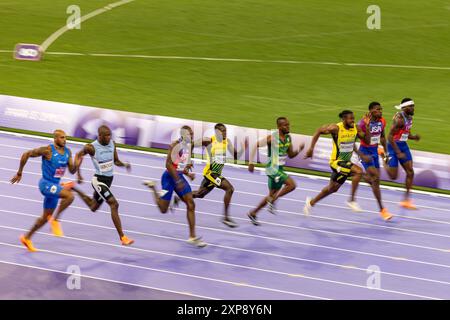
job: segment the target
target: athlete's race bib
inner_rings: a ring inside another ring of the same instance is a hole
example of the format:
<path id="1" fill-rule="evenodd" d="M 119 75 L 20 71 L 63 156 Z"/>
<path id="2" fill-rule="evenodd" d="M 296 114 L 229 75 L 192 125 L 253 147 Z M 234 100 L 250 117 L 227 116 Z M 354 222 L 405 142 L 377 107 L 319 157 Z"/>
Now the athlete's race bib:
<path id="1" fill-rule="evenodd" d="M 113 161 L 107 161 L 109 162 L 99 163 L 99 166 L 100 172 L 104 173 L 109 172 L 113 169 Z"/>
<path id="2" fill-rule="evenodd" d="M 225 162 L 226 157 L 225 154 L 216 154 L 213 158 L 213 162 L 219 164 L 224 164 Z"/>
<path id="3" fill-rule="evenodd" d="M 341 142 L 340 144 L 339 151 L 342 152 L 352 152 L 354 148 L 354 142 Z"/>
<path id="4" fill-rule="evenodd" d="M 380 143 L 380 140 L 381 136 L 372 136 L 370 142 L 371 145 L 378 144 Z"/>
<path id="5" fill-rule="evenodd" d="M 400 138 L 399 141 L 407 141 L 409 136 L 409 133 L 403 133 Z"/>
<path id="6" fill-rule="evenodd" d="M 216 179 L 215 177 L 215 182 L 217 186 L 220 186 L 222 181 L 223 180 L 219 177 L 217 177 Z"/>
<path id="7" fill-rule="evenodd" d="M 67 168 L 64 167 L 59 167 L 61 168 L 57 168 L 55 171 L 54 178 L 61 178 L 63 177 L 65 173 L 65 169 Z"/>
<path id="8" fill-rule="evenodd" d="M 283 155 L 285 156 L 279 156 L 279 165 L 284 166 L 286 164 L 287 156 L 288 155 Z"/>

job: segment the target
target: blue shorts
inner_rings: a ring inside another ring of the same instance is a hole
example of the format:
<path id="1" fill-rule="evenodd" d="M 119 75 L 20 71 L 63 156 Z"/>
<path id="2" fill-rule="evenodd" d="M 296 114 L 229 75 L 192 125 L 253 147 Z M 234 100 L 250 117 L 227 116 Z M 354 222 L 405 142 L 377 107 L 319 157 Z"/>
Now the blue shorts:
<path id="1" fill-rule="evenodd" d="M 389 159 L 388 163 L 389 167 L 398 167 L 398 163 L 399 161 L 402 165 L 403 164 L 409 161 L 412 161 L 412 155 L 410 151 L 409 147 L 406 141 L 396 141 L 396 143 L 401 152 L 405 154 L 406 158 L 402 159 L 398 159 L 396 154 L 391 144 L 387 145 L 388 149 Z"/>
<path id="2" fill-rule="evenodd" d="M 42 178 L 39 182 L 39 188 L 41 193 L 44 197 L 44 201 L 43 205 L 44 209 L 55 209 L 57 206 L 60 194 L 63 189 L 63 187 L 58 183 L 43 179 Z"/>
<path id="3" fill-rule="evenodd" d="M 370 161 L 365 163 L 362 159 L 361 162 L 366 171 L 369 167 L 374 167 L 378 169 L 380 168 L 378 150 L 378 146 L 360 146 L 359 151 L 365 155 L 366 155 L 370 157 Z"/>
<path id="4" fill-rule="evenodd" d="M 162 190 L 162 194 L 161 199 L 163 200 L 170 201 L 172 197 L 174 191 L 175 191 L 177 195 L 181 198 L 185 195 L 192 192 L 191 188 L 188 182 L 185 178 L 183 174 L 184 173 L 178 172 L 178 174 L 179 178 L 183 181 L 184 185 L 184 187 L 182 191 L 181 192 L 176 189 L 176 184 L 174 180 L 167 170 L 165 171 L 161 179 Z"/>

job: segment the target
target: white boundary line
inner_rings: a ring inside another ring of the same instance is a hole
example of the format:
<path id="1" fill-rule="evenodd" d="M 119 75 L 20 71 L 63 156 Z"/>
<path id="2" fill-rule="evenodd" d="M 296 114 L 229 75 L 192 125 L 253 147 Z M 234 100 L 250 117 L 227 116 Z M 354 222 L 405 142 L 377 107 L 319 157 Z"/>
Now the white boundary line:
<path id="1" fill-rule="evenodd" d="M 111 10 L 115 8 L 129 3 L 134 1 L 136 0 L 122 0 L 107 5 L 104 7 L 96 10 L 85 15 L 80 18 L 80 24 L 85 21 L 103 13 Z M 66 24 L 48 37 L 40 46 L 41 52 L 45 52 L 51 44 L 55 41 L 66 32 L 70 30 L 67 24 Z"/>
<path id="2" fill-rule="evenodd" d="M 450 269 L 450 265 L 436 263 L 410 259 L 399 256 L 389 256 L 381 254 L 362 251 L 341 248 L 297 241 L 253 234 L 236 231 L 232 231 L 197 225 L 196 228 L 217 232 L 262 239 L 275 241 L 297 245 L 316 247 L 324 249 L 346 252 L 389 259 L 428 265 L 446 268 Z M 186 227 L 188 224 L 171 221 L 132 215 L 121 212 L 121 216 L 133 218 L 148 221 L 152 221 L 167 224 L 171 224 Z M 0 197 L 23 200 L 32 202 L 41 203 L 41 201 L 10 196 L 0 195 Z M 75 206 L 70 206 L 73 208 L 86 211 L 90 211 L 88 208 Z M 109 216 L 110 212 L 99 210 L 97 212 L 107 213 Z M 155 205 L 149 204 L 149 206 L 157 206 Z M 5 212 L 4 210 L 0 210 L 0 212 Z"/>
<path id="3" fill-rule="evenodd" d="M 81 56 L 96 57 L 130 58 L 166 60 L 183 60 L 206 61 L 233 62 L 267 63 L 273 64 L 320 65 L 352 67 L 392 68 L 414 69 L 429 70 L 443 70 L 445 71 L 450 70 L 450 67 L 414 65 L 381 64 L 361 63 L 339 62 L 313 61 L 289 60 L 277 60 L 255 59 L 232 58 L 210 57 L 171 56 L 132 54 L 120 54 L 98 53 L 60 52 L 46 52 L 46 54 L 51 55 Z M 56 32 L 40 46 L 46 50 L 50 44 L 67 31 L 69 29 L 65 26 Z M 11 50 L 0 50 L 0 52 L 7 53 L 12 52 Z"/>
<path id="4" fill-rule="evenodd" d="M 181 292 L 165 289 L 132 283 L 103 278 L 81 274 L 80 273 L 79 277 L 97 280 L 119 284 L 128 285 L 136 287 L 161 291 L 166 292 L 183 295 L 186 295 L 194 297 L 212 300 L 220 300 L 215 298 L 197 295 L 187 292 Z M 63 271 L 52 269 L 34 266 L 18 263 L 1 260 L 0 259 L 0 263 L 11 265 L 19 266 L 44 271 L 52 272 L 69 275 L 69 276 L 74 274 Z M 16 245 L 5 243 L 0 242 L 0 245 L 3 245 L 20 248 L 22 249 L 23 247 Z M 41 251 L 45 252 L 54 253 L 51 251 L 43 250 Z"/>
<path id="5" fill-rule="evenodd" d="M 266 252 L 234 247 L 208 243 L 209 246 L 238 251 L 247 252 L 280 258 L 298 261 L 307 262 L 340 268 L 361 271 L 366 273 L 367 269 L 354 266 L 343 265 L 315 260 L 282 255 Z M 423 281 L 424 281 L 448 285 L 450 285 L 450 282 L 406 275 L 382 271 L 379 273 L 392 276 Z M 168 236 L 163 236 L 155 234 L 138 231 L 124 230 L 129 233 L 143 236 L 154 237 L 162 239 L 176 241 L 185 243 L 185 239 Z M 224 264 L 222 261 L 209 260 L 187 256 L 182 256 L 153 250 L 145 249 L 149 252 L 157 254 L 179 257 L 213 263 Z M 61 222 L 110 230 L 115 232 L 115 228 L 82 222 L 62 219 Z M 40 216 L 21 212 L 0 209 L 1 212 L 37 218 Z M 230 265 L 230 264 L 224 263 Z"/>
<path id="6" fill-rule="evenodd" d="M 190 274 L 140 266 L 139 265 L 123 263 L 89 257 L 70 254 L 70 256 L 85 259 L 129 267 L 170 274 L 195 278 L 205 280 L 252 288 L 290 294 L 319 299 L 326 299 L 326 298 L 293 292 L 253 285 L 245 283 L 241 283 L 213 278 L 199 276 Z M 183 259 L 187 259 L 212 263 L 251 270 L 299 278 L 328 283 L 359 288 L 369 290 L 373 290 L 365 285 L 360 285 L 351 283 L 320 278 L 303 275 L 298 275 L 272 270 L 258 268 L 247 266 L 233 264 L 211 260 L 201 259 L 164 253 L 158 253 L 176 257 Z M 86 242 L 130 249 L 139 251 L 152 252 L 152 251 L 135 247 L 125 247 L 118 245 L 113 245 L 108 243 L 73 237 L 63 237 L 67 239 Z M 441 300 L 440 298 L 431 297 L 404 292 L 380 288 L 376 290 L 379 291 L 428 299 Z M 3 228 L 15 230 L 26 231 L 25 229 L 11 227 L 0 225 L 0 228 Z M 51 233 L 39 232 L 37 233 L 50 237 L 52 237 Z M 42 252 L 49 252 L 59 254 L 59 252 L 44 250 Z M 14 245 L 12 246 L 19 247 L 18 245 Z M 153 251 L 153 253 L 157 253 L 159 252 Z"/>
<path id="7" fill-rule="evenodd" d="M 37 139 L 49 141 L 53 141 L 52 138 L 43 137 L 21 133 L 9 132 L 0 130 L 0 134 L 10 135 L 18 137 L 24 137 Z M 123 148 L 118 147 L 118 150 L 125 152 L 136 153 L 156 156 L 159 157 L 165 157 L 168 155 L 149 151 L 138 150 Z M 290 175 L 292 175 L 317 180 L 317 179 L 329 181 L 329 177 L 325 177 L 299 173 L 288 171 Z M 432 192 L 419 190 L 411 190 L 412 193 L 422 194 L 440 197 L 450 198 L 450 195 Z M 380 188 L 384 189 L 397 191 L 404 192 L 405 190 L 404 188 L 388 186 L 381 185 Z M 235 168 L 245 169 L 247 167 L 245 165 L 231 164 L 226 165 Z M 68 140 L 69 143 L 77 145 L 83 145 L 87 143 L 81 142 L 76 141 Z M 196 158 L 194 161 L 206 163 L 206 160 Z M 255 170 L 263 172 L 265 168 L 260 168 L 256 167 Z M 366 183 L 359 183 L 361 185 L 370 186 Z M 25 148 L 19 147 L 23 149 Z"/>

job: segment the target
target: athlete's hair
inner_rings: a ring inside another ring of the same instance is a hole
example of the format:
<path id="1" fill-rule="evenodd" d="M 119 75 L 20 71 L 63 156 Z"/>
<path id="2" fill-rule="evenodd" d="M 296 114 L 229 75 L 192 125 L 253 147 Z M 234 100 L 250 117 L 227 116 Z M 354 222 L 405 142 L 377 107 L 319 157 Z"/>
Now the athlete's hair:
<path id="1" fill-rule="evenodd" d="M 278 117 L 276 121 L 277 125 L 278 125 L 280 121 L 284 120 L 288 120 L 287 119 L 286 117 Z"/>
<path id="2" fill-rule="evenodd" d="M 57 135 L 61 134 L 65 135 L 65 132 L 61 129 L 56 129 L 55 131 L 54 129 L 53 136 L 56 138 Z"/>
<path id="3" fill-rule="evenodd" d="M 368 107 L 369 110 L 371 110 L 377 106 L 381 106 L 382 105 L 378 102 L 374 101 L 370 103 Z"/>
<path id="4" fill-rule="evenodd" d="M 106 131 L 111 131 L 109 127 L 105 125 L 101 125 L 98 129 L 98 135 L 100 135 Z"/>
<path id="5" fill-rule="evenodd" d="M 220 130 L 220 128 L 226 128 L 226 126 L 222 123 L 217 123 L 214 128 L 216 130 Z"/>
<path id="6" fill-rule="evenodd" d="M 353 111 L 349 110 L 344 110 L 338 115 L 339 117 L 339 118 L 343 119 L 345 117 L 349 114 L 353 114 Z"/>
<path id="7" fill-rule="evenodd" d="M 402 103 L 409 102 L 407 101 L 412 101 L 412 99 L 410 98 L 403 98 L 401 102 Z"/>
<path id="8" fill-rule="evenodd" d="M 191 133 L 192 132 L 193 134 L 193 131 L 190 126 L 186 125 L 185 125 L 181 127 L 180 130 L 180 135 L 182 135 L 183 130 L 187 130 Z"/>

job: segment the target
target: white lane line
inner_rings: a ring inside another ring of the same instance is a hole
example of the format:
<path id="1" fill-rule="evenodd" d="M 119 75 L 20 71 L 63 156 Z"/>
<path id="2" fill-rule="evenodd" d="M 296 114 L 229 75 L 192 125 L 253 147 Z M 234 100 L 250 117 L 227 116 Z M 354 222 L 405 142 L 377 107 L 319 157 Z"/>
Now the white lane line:
<path id="1" fill-rule="evenodd" d="M 308 219 L 318 219 L 334 221 L 340 222 L 348 224 L 353 224 L 360 225 L 385 229 L 395 230 L 420 234 L 438 237 L 450 238 L 450 235 L 441 234 L 422 231 L 404 228 L 394 227 L 387 226 L 369 223 L 363 222 L 354 221 L 346 219 L 342 219 L 327 217 L 318 215 L 308 216 Z M 148 190 L 129 187 L 127 187 L 115 184 L 113 187 L 116 188 L 121 188 L 148 193 Z M 296 226 L 290 225 L 281 224 L 270 222 L 263 220 L 259 221 L 264 224 L 281 226 L 286 227 L 301 228 Z M 196 211 L 196 213 L 218 217 L 222 217 L 222 214 L 217 214 L 206 212 L 200 211 Z M 245 221 L 249 222 L 247 218 L 233 217 L 237 220 Z M 304 216 L 303 214 L 285 211 L 293 215 Z M 11 183 L 7 181 L 0 181 L 1 184 L 11 185 Z M 26 185 L 22 183 L 17 186 L 36 187 L 31 185 Z M 203 199 L 199 199 L 196 201 L 214 201 L 216 200 Z M 233 205 L 241 206 L 239 203 L 233 203 Z M 195 184 L 191 184 L 191 186 L 200 186 Z M 246 194 L 248 192 L 240 192 Z M 181 209 L 175 209 L 178 210 L 183 210 Z"/>
<path id="2" fill-rule="evenodd" d="M 327 299 L 322 297 L 277 289 L 237 282 L 219 279 L 172 271 L 141 266 L 134 264 L 123 263 L 115 261 L 101 259 L 83 256 L 69 254 L 65 254 L 54 251 L 44 250 L 40 250 L 43 252 L 49 252 L 69 256 L 111 264 L 119 265 L 129 267 L 150 271 L 197 279 L 237 286 L 244 286 L 250 288 L 273 292 L 282 293 L 316 299 Z M 64 236 L 64 239 L 97 244 L 119 248 L 127 250 L 144 252 L 157 253 L 150 250 L 142 249 L 142 248 L 118 245 L 108 243 L 73 237 Z M 27 231 L 24 229 L 0 225 L 0 228 L 2 228 L 19 231 Z M 37 233 L 50 237 L 54 235 L 44 232 L 37 232 Z M 430 297 L 418 296 L 418 297 L 430 299 L 439 299 Z M 170 254 L 159 252 L 161 254 L 175 256 Z M 366 286 L 360 286 L 363 288 L 371 290 Z M 190 258 L 193 260 L 199 261 L 201 259 Z M 187 258 L 189 257 L 178 256 L 181 258 Z M 251 266 L 246 268 L 251 269 Z M 245 266 L 238 266 L 243 268 Z M 224 262 L 219 264 L 225 264 Z M 1 244 L 7 244 L 5 243 L 0 243 Z M 325 281 L 330 282 L 331 280 Z"/>
<path id="3" fill-rule="evenodd" d="M 160 252 L 134 247 L 125 247 L 118 245 L 114 245 L 104 242 L 93 241 L 86 239 L 71 237 L 64 237 L 64 238 L 77 241 L 82 241 L 109 246 L 111 246 L 134 250 L 135 249 L 142 251 L 154 253 L 176 257 L 181 259 L 185 259 L 205 262 L 227 266 L 235 268 L 239 268 L 256 271 L 275 274 L 285 276 L 291 276 L 293 273 L 289 273 L 234 264 L 216 261 L 171 254 Z M 97 261 L 105 263 L 114 264 L 142 269 L 152 271 L 188 277 L 191 277 L 211 281 L 215 281 L 228 284 L 238 285 L 238 283 L 226 280 L 199 276 L 193 274 L 189 274 L 178 272 L 168 271 L 168 270 L 145 267 L 134 264 L 123 263 L 83 256 L 70 255 L 75 257 Z M 302 274 L 301 278 L 328 283 L 359 288 L 366 290 L 373 290 L 366 285 L 358 285 L 358 284 L 313 277 Z M 277 289 L 253 285 L 245 283 L 243 286 L 265 290 L 285 293 L 303 296 L 305 297 L 325 299 L 322 297 L 313 296 L 295 292 L 284 291 Z M 431 297 L 404 292 L 380 288 L 379 291 L 427 299 L 440 300 L 439 298 Z M 27 231 L 24 229 L 4 226 L 0 224 L 0 228 L 13 229 L 13 230 L 18 229 L 22 231 Z M 38 232 L 51 238 L 52 236 L 50 233 Z M 47 252 L 51 251 L 45 250 Z"/>
<path id="4" fill-rule="evenodd" d="M 107 5 L 104 7 L 91 12 L 85 15 L 80 18 L 80 24 L 96 16 L 120 6 L 121 6 L 132 2 L 136 0 L 122 0 Z M 40 46 L 41 49 L 44 53 L 50 46 L 54 42 L 66 32 L 70 30 L 67 24 L 62 27 L 49 36 Z"/>
<path id="5" fill-rule="evenodd" d="M 420 245 L 388 240 L 368 237 L 338 232 L 319 229 L 310 228 L 277 223 L 271 222 L 266 222 L 266 224 L 285 228 L 289 228 L 293 229 L 304 230 L 315 232 L 347 237 L 367 240 L 398 245 L 411 247 L 442 252 L 447 252 L 449 248 L 439 248 Z M 143 206 L 156 207 L 153 204 L 144 202 L 134 201 L 117 198 L 118 201 L 122 202 L 126 202 Z M 36 187 L 32 185 L 25 184 L 21 184 L 18 186 L 22 186 L 35 189 Z M 9 182 L 4 181 L 0 181 L 0 183 L 5 184 Z M 248 221 L 247 219 L 239 218 L 235 218 L 239 220 L 244 220 Z M 222 203 L 222 201 L 210 200 L 215 202 Z M 217 214 L 207 213 L 216 216 L 222 216 Z M 177 210 L 183 211 L 185 209 L 175 208 Z M 7 196 L 7 195 L 0 194 L 0 197 Z M 21 199 L 26 200 L 25 197 Z M 199 213 L 202 211 L 196 211 Z"/>
<path id="6" fill-rule="evenodd" d="M 4 131 L 0 130 L 0 134 L 21 138 L 29 138 L 38 140 L 42 140 L 51 142 L 54 140 L 51 138 L 45 137 L 21 133 L 12 132 Z M 148 151 L 138 150 L 126 148 L 119 147 L 118 150 L 127 153 L 138 154 L 157 157 L 158 158 L 165 158 L 168 154 Z M 329 181 L 329 177 L 325 177 L 316 175 L 305 174 L 294 172 L 290 172 L 288 171 L 290 175 L 300 177 L 306 178 L 312 180 L 320 180 Z M 414 189 L 410 191 L 413 193 L 425 195 L 442 198 L 450 198 L 450 195 L 428 191 L 416 190 Z M 380 187 L 383 189 L 404 193 L 406 188 L 381 185 Z M 239 169 L 240 170 L 248 170 L 246 165 L 227 163 L 227 166 Z M 86 144 L 85 142 L 73 141 L 69 141 L 70 144 L 78 146 Z M 30 148 L 9 145 L 1 144 L 0 142 L 0 146 L 4 146 L 13 148 L 26 149 Z M 194 162 L 206 163 L 206 160 L 194 158 Z M 361 182 L 360 185 L 362 186 L 369 187 L 368 183 Z M 255 168 L 256 171 L 263 172 L 265 168 Z M 348 180 L 346 183 L 349 185 L 352 183 Z M 254 183 L 260 183 L 259 181 Z"/>
<path id="7" fill-rule="evenodd" d="M 347 265 L 343 265 L 315 260 L 294 257 L 265 252 L 246 249 L 215 244 L 208 242 L 208 246 L 230 250 L 246 252 L 286 259 L 305 262 L 308 262 L 340 268 L 346 268 L 357 271 L 361 271 L 367 274 L 367 269 L 354 266 L 349 268 Z M 391 276 L 424 281 L 435 283 L 450 285 L 450 282 L 406 275 L 388 272 L 384 271 L 380 271 L 380 274 L 390 275 Z M 185 243 L 185 239 L 168 236 L 163 236 L 155 234 L 131 230 L 124 229 L 125 232 L 132 234 L 169 240 Z M 108 230 L 115 231 L 116 228 L 99 225 L 64 219 L 59 221 L 62 222 Z M 202 259 L 188 256 L 183 256 L 151 250 L 146 251 L 163 255 L 168 255 L 190 259 L 214 263 L 225 264 L 219 261 Z M 17 215 L 37 218 L 40 216 L 16 211 L 4 210 L 0 209 L 0 212 L 9 213 Z M 227 265 L 232 265 L 230 264 L 224 263 Z M 103 213 L 107 212 L 101 211 Z"/>
<path id="8" fill-rule="evenodd" d="M 450 225 L 450 222 L 440 220 L 421 218 L 412 216 L 408 216 L 396 215 L 395 218 L 399 218 L 413 220 L 423 221 L 435 223 L 440 224 L 446 224 Z M 138 176 L 129 174 L 124 174 L 116 173 L 115 176 L 123 176 L 136 178 L 143 179 L 147 179 L 151 177 Z M 332 207 L 332 208 L 349 209 L 345 206 L 340 206 L 323 203 L 321 203 L 317 206 Z M 285 213 L 293 215 L 303 216 L 305 215 L 295 212 L 288 211 L 286 210 L 278 209 L 277 211 L 281 213 Z M 255 205 L 248 205 L 236 203 L 233 203 L 234 205 L 253 209 Z M 223 203 L 222 201 L 214 200 L 205 198 L 200 200 L 202 201 L 219 203 Z M 31 175 L 41 176 L 42 175 L 34 172 L 26 171 L 22 172 Z M 379 212 L 371 210 L 365 210 L 365 212 L 373 214 L 379 215 Z M 17 171 L 14 169 L 0 168 L 0 170 L 13 172 Z M 122 186 L 122 188 L 133 190 L 135 188 Z M 65 179 L 76 182 L 76 179 L 70 178 L 65 178 Z M 292 199 L 292 201 L 304 202 L 304 201 Z M 263 197 L 265 195 L 256 194 L 252 194 Z M 200 185 L 194 184 L 190 184 L 193 186 L 198 186 Z M 229 180 L 236 180 L 233 178 L 229 178 Z M 127 202 L 131 202 L 128 200 L 121 200 Z M 159 180 L 159 178 L 154 178 L 155 180 Z M 315 217 L 312 215 L 308 217 Z M 141 188 L 136 190 L 142 190 Z M 246 194 L 251 194 L 247 192 Z"/>
<path id="9" fill-rule="evenodd" d="M 441 264 L 411 259 L 395 256 L 390 256 L 362 251 L 346 249 L 335 247 L 297 241 L 278 238 L 258 235 L 235 231 L 225 230 L 197 225 L 196 228 L 210 231 L 230 234 L 235 235 L 274 241 L 304 246 L 308 247 L 308 246 L 337 251 L 364 255 L 396 260 L 415 263 L 446 268 L 450 268 L 450 265 Z M 121 212 L 120 215 L 124 217 L 128 217 L 148 221 L 150 221 L 186 227 L 189 226 L 185 223 L 175 222 L 171 221 L 132 215 Z M 11 196 L 0 195 L 0 197 L 23 200 L 32 202 L 41 203 L 41 201 L 31 199 L 27 199 Z M 85 207 L 71 206 L 71 208 L 88 211 L 91 211 Z M 110 214 L 110 212 L 99 210 L 97 211 Z M 154 204 L 149 206 L 155 206 Z"/>
<path id="10" fill-rule="evenodd" d="M 148 289 L 156 290 L 166 292 L 182 295 L 186 295 L 199 298 L 213 300 L 218 300 L 220 299 L 205 296 L 197 295 L 187 292 L 182 292 L 165 289 L 138 284 L 120 281 L 104 278 L 86 275 L 84 273 L 79 275 L 80 277 L 84 278 L 104 281 L 113 283 L 126 285 Z M 63 274 L 70 275 L 74 274 L 63 271 L 52 269 L 40 267 L 2 260 L 0 260 L 0 263 L 11 265 L 25 267 L 45 271 Z M 20 248 L 21 249 L 26 249 L 20 246 L 4 243 L 0 243 L 0 245 L 3 245 Z M 54 253 L 50 251 L 42 250 L 43 252 L 47 252 Z"/>

